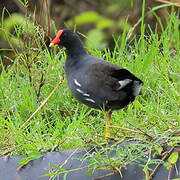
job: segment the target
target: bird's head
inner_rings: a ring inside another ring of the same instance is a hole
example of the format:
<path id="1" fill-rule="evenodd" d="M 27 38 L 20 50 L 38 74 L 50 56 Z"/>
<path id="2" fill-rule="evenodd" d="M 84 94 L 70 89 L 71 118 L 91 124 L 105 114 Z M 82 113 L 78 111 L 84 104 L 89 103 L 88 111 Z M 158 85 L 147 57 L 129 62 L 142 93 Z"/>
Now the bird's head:
<path id="1" fill-rule="evenodd" d="M 72 30 L 68 29 L 62 29 L 64 30 L 59 30 L 56 36 L 51 42 L 49 46 L 50 47 L 54 45 L 58 45 L 66 47 L 72 46 L 70 45 L 77 39 L 79 39 L 78 35 L 75 34 Z"/>

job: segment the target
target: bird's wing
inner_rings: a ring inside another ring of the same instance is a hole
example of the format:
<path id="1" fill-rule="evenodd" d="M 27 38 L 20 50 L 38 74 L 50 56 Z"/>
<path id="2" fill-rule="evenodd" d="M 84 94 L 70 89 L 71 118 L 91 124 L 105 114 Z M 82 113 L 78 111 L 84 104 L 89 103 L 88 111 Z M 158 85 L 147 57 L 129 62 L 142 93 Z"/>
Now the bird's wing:
<path id="1" fill-rule="evenodd" d="M 134 75 L 127 70 L 119 66 L 117 66 L 113 64 L 107 63 L 109 62 L 98 62 L 92 65 L 87 69 L 87 73 L 91 78 L 94 77 L 93 79 L 96 78 L 97 82 L 104 82 L 104 84 L 110 87 L 114 90 L 119 90 L 122 85 L 130 82 L 135 79 L 137 79 Z"/>
<path id="2" fill-rule="evenodd" d="M 123 85 L 123 82 L 124 78 L 128 79 L 127 76 L 129 71 L 126 70 L 121 67 L 105 62 L 100 62 L 102 61 L 98 62 L 97 62 L 89 66 L 84 73 L 86 77 L 81 77 L 84 78 L 86 82 L 83 83 L 87 84 L 84 86 L 86 87 L 85 91 L 95 97 L 96 97 L 107 100 L 108 101 L 115 101 L 122 98 L 122 99 L 126 97 L 126 93 L 119 89 L 122 89 L 121 86 L 124 86 L 127 82 Z"/>

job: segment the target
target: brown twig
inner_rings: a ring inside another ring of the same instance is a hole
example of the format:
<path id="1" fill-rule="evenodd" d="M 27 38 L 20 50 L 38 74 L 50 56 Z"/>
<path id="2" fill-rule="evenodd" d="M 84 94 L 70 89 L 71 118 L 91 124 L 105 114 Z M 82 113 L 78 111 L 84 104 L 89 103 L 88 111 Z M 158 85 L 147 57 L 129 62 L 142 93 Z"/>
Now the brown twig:
<path id="1" fill-rule="evenodd" d="M 153 140 L 154 138 L 145 132 L 143 131 L 139 128 L 135 126 L 127 120 L 126 120 L 129 124 L 141 132 L 146 136 L 149 137 L 150 140 Z"/>
<path id="2" fill-rule="evenodd" d="M 180 3 L 176 2 L 172 2 L 165 0 L 154 0 L 156 1 L 164 4 L 168 4 L 174 6 L 180 7 Z"/>
<path id="3" fill-rule="evenodd" d="M 168 176 L 168 180 L 170 180 L 172 169 L 172 167 L 169 168 Z"/>
<path id="4" fill-rule="evenodd" d="M 66 162 L 70 161 L 68 160 L 72 158 L 72 156 L 80 149 L 76 149 L 68 156 L 67 160 L 66 158 L 65 161 L 60 165 L 61 164 L 57 165 L 61 168 L 66 164 L 68 163 Z M 53 177 L 52 175 L 49 179 L 49 180 L 53 180 L 51 179 L 54 178 L 55 175 Z M 52 172 L 54 173 L 59 172 L 57 171 L 59 170 Z"/>
<path id="5" fill-rule="evenodd" d="M 138 131 L 131 129 L 118 126 L 111 125 L 107 125 L 111 128 L 115 128 L 122 129 L 123 130 L 132 132 L 144 135 L 144 133 L 140 131 Z"/>
<path id="6" fill-rule="evenodd" d="M 37 99 L 39 99 L 41 91 L 41 89 L 43 86 L 45 81 L 44 77 L 44 73 L 42 71 L 41 78 L 39 83 L 38 90 L 36 92 Z"/>
<path id="7" fill-rule="evenodd" d="M 46 2 L 45 0 L 47 10 L 47 14 L 46 19 L 47 17 L 46 22 L 47 20 L 47 25 L 48 29 L 47 30 L 48 32 L 47 33 L 49 37 L 51 29 L 49 28 L 51 28 L 50 23 L 51 22 L 50 13 L 51 1 L 46 0 Z"/>
<path id="8" fill-rule="evenodd" d="M 118 128 L 123 130 L 132 132 L 144 135 L 148 136 L 150 139 L 153 139 L 153 137 L 144 132 L 140 130 L 139 131 L 131 129 L 118 126 L 109 125 L 109 127 L 114 128 Z"/>
<path id="9" fill-rule="evenodd" d="M 79 150 L 78 148 L 74 150 L 68 157 L 61 165 L 61 166 L 58 167 L 62 168 L 66 163 L 67 165 L 68 160 L 72 158 L 71 157 Z"/>
<path id="10" fill-rule="evenodd" d="M 155 168 L 154 168 L 152 172 L 149 176 L 149 179 L 152 179 L 155 174 L 155 173 L 159 166 L 160 166 L 161 162 L 157 164 Z M 174 149 L 174 147 L 173 147 L 167 152 L 169 153 L 167 153 L 163 156 L 162 160 L 165 160 L 170 154 Z"/>

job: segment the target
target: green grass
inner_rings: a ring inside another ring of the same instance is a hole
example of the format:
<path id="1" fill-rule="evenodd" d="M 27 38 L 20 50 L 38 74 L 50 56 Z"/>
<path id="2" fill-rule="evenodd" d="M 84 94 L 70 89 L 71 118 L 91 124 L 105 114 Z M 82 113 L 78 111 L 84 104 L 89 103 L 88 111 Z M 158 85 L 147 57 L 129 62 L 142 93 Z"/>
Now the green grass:
<path id="1" fill-rule="evenodd" d="M 74 148 L 87 147 L 98 147 L 108 143 L 104 138 L 104 125 L 105 123 L 102 111 L 91 109 L 79 103 L 72 95 L 68 88 L 63 69 L 66 57 L 65 51 L 56 49 L 47 49 L 38 33 L 34 30 L 34 34 L 27 40 L 25 35 L 24 44 L 16 54 L 13 65 L 5 69 L 2 67 L 0 78 L 0 155 L 7 154 L 16 155 L 27 154 L 34 152 L 43 152 Z M 157 149 L 157 143 L 165 139 L 175 146 L 178 141 L 179 136 L 173 137 L 173 134 L 180 132 L 179 105 L 180 99 L 178 95 L 180 86 L 179 79 L 180 42 L 179 21 L 174 14 L 169 16 L 168 25 L 163 31 L 161 36 L 156 33 L 152 33 L 147 37 L 144 36 L 145 24 L 141 27 L 142 33 L 139 39 L 135 39 L 134 44 L 130 46 L 125 39 L 125 33 L 122 38 L 118 41 L 114 52 L 110 52 L 106 49 L 101 51 L 89 49 L 91 54 L 105 59 L 110 62 L 124 67 L 131 71 L 145 83 L 142 89 L 142 95 L 137 98 L 135 102 L 122 110 L 113 112 L 113 125 L 121 127 L 128 128 L 128 130 L 113 128 L 111 134 L 117 143 L 130 139 L 143 140 L 143 146 L 133 145 L 129 151 L 121 149 L 120 154 L 116 159 L 107 158 L 102 161 L 101 153 L 98 151 L 94 158 L 98 160 L 99 164 L 96 167 L 93 160 L 93 168 L 108 164 L 110 168 L 116 166 L 120 168 L 142 153 L 142 148 Z M 32 114 L 50 94 L 63 76 L 64 78 L 58 88 L 39 111 L 33 116 L 31 120 L 27 121 Z M 32 49 L 36 45 L 39 49 Z M 115 144 L 110 148 L 116 148 Z M 132 133 L 131 129 L 137 131 Z M 149 136 L 153 138 L 149 140 Z M 107 150 L 111 147 L 107 146 Z"/>

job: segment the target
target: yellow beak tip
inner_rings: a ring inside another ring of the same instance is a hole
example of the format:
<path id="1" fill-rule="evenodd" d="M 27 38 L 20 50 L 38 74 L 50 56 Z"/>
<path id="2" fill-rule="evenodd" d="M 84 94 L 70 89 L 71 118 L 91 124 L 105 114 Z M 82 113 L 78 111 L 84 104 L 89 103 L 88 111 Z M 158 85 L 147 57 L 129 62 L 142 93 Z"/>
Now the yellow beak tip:
<path id="1" fill-rule="evenodd" d="M 50 43 L 49 46 L 49 47 L 53 47 L 54 45 L 54 43 Z"/>

